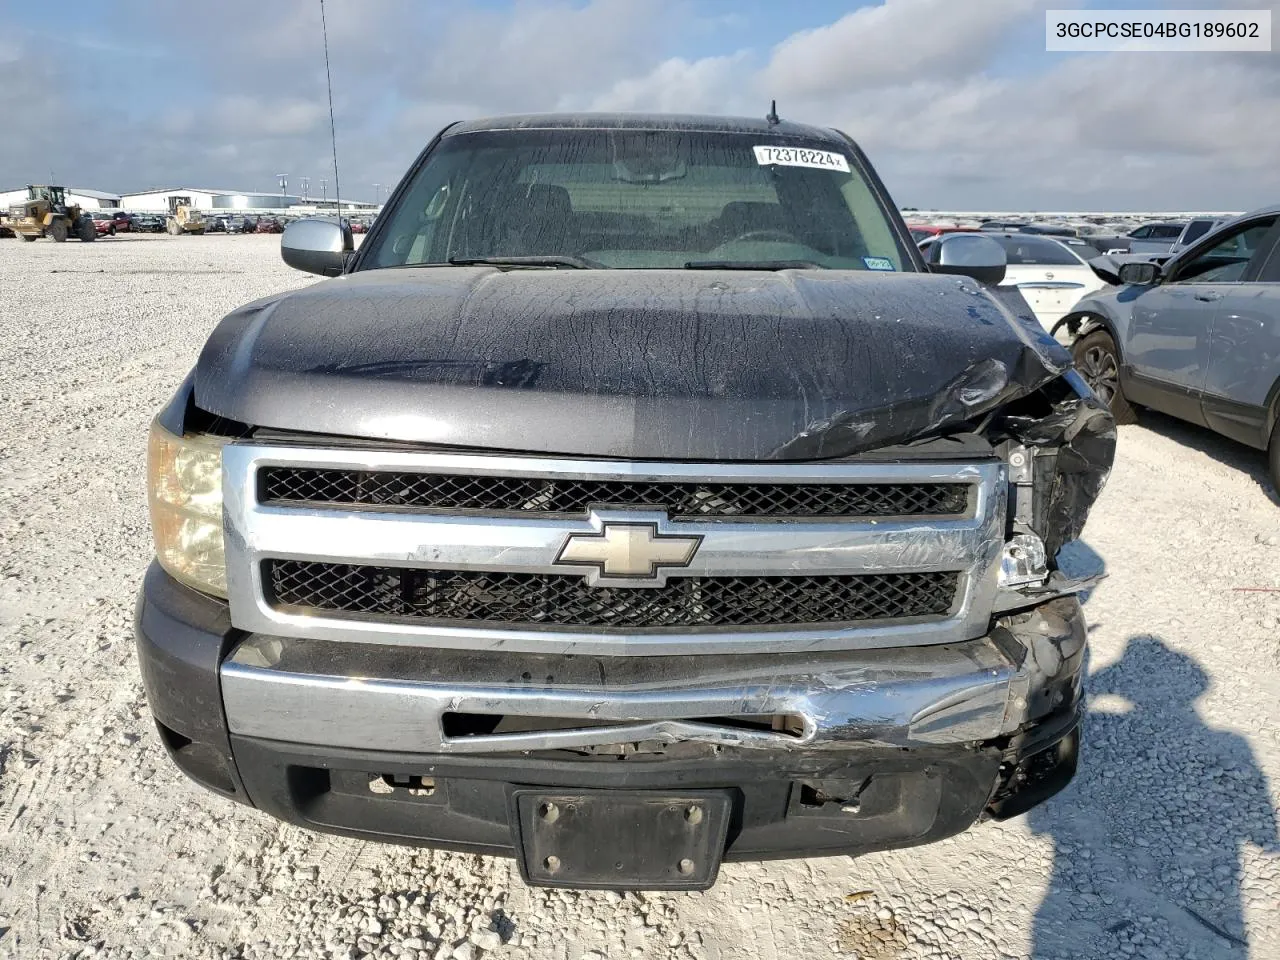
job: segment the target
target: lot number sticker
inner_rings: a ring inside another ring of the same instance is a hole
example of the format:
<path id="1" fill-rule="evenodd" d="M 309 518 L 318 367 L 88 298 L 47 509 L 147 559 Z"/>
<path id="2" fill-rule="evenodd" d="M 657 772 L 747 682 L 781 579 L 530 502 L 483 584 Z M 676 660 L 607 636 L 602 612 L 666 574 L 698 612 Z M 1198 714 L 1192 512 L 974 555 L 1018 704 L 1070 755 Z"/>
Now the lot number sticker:
<path id="1" fill-rule="evenodd" d="M 817 150 L 777 146 L 757 145 L 753 148 L 758 165 L 779 165 L 805 167 L 849 172 L 850 168 L 846 157 L 840 153 Z"/>

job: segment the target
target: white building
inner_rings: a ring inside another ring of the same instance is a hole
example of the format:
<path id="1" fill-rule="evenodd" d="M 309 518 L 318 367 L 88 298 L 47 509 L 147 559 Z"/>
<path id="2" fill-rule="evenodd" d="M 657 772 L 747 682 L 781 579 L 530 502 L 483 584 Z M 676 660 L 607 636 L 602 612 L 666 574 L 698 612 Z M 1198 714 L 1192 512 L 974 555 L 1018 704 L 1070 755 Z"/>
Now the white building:
<path id="1" fill-rule="evenodd" d="M 178 205 L 182 204 L 201 210 L 282 210 L 299 202 L 300 198 L 294 195 L 189 187 L 175 187 L 125 194 L 122 198 L 122 208 L 131 212 L 170 212 Z"/>
<path id="2" fill-rule="evenodd" d="M 65 190 L 67 204 L 77 204 L 87 210 L 108 210 L 119 209 L 121 205 L 121 194 L 68 186 Z M 0 209 L 7 210 L 10 206 L 28 200 L 27 186 L 0 191 Z"/>

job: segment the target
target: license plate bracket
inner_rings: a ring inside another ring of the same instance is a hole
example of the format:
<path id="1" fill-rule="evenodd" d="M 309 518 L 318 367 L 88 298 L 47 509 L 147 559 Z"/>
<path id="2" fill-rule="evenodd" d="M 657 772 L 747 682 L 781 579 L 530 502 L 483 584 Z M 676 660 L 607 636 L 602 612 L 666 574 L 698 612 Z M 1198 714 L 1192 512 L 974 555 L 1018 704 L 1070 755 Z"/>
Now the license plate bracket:
<path id="1" fill-rule="evenodd" d="M 641 792 L 595 791 L 560 792 L 519 788 L 512 793 L 511 801 L 514 838 L 522 876 L 527 883 L 540 886 L 629 890 L 702 890 L 713 885 L 718 874 L 733 804 L 729 791 Z"/>

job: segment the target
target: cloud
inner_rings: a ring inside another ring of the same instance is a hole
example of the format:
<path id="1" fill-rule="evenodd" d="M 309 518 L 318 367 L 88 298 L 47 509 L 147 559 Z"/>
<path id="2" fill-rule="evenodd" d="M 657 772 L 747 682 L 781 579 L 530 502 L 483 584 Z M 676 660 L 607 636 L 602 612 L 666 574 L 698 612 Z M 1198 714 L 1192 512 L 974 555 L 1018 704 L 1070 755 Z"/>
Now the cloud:
<path id="1" fill-rule="evenodd" d="M 939 77 L 963 77 L 983 65 L 1013 27 L 1038 5 L 1034 0 L 983 0 L 979 3 L 950 0 L 894 0 L 885 4 L 861 8 L 824 27 L 797 32 L 777 45 L 761 79 L 777 96 L 822 97 L 870 85 L 878 86 Z"/>
<path id="2" fill-rule="evenodd" d="M 1046 59 L 1041 71 L 1022 75 L 992 69 L 991 60 L 1013 28 L 1035 26 L 1046 2 L 996 0 L 980 5 L 927 0 L 888 0 L 854 12 L 826 27 L 798 32 L 776 44 L 761 68 L 747 56 L 665 61 L 643 76 L 618 82 L 596 102 L 609 108 L 666 109 L 668 104 L 703 103 L 709 96 L 735 111 L 753 114 L 775 94 L 784 116 L 844 129 L 866 149 L 898 201 L 910 205 L 961 208 L 1243 209 L 1280 196 L 1280 172 L 1273 160 L 1280 148 L 1280 126 L 1268 119 L 1280 111 L 1280 73 L 1270 56 L 1205 54 L 1109 53 Z"/>
<path id="3" fill-rule="evenodd" d="M 671 24 L 665 0 L 592 0 L 584 5 L 565 3 L 534 3 L 522 0 L 509 10 L 466 11 L 441 25 L 412 74 L 416 82 L 406 85 L 416 94 L 430 98 L 499 106 L 508 112 L 554 108 L 563 101 L 646 68 L 659 44 L 663 27 Z"/>
<path id="4" fill-rule="evenodd" d="M 449 121 L 511 112 L 582 109 L 761 115 L 774 96 L 784 117 L 844 129 L 864 145 L 898 201 L 916 206 L 1063 208 L 1241 208 L 1279 197 L 1280 65 L 1269 55 L 1119 53 L 1051 56 L 1043 52 L 1043 9 L 1058 0 L 877 0 L 812 29 L 769 36 L 762 13 L 743 9 L 714 17 L 684 0 L 518 0 L 499 6 L 472 7 L 447 0 L 326 0 L 344 195 L 372 199 L 373 183 L 393 184 L 432 136 Z M 0 13 L 0 112 L 7 128 L 0 142 L 0 184 L 47 177 L 50 165 L 66 181 L 121 191 L 170 181 L 271 190 L 278 172 L 317 179 L 331 176 L 328 113 L 317 4 L 227 0 L 215 5 L 118 0 L 110 26 L 75 58 L 50 58 L 31 32 L 59 28 L 55 16 L 24 25 L 10 7 Z M 129 143 L 129 150 L 66 151 L 66 130 L 85 143 Z M 728 50 L 727 38 L 757 38 L 749 49 Z M 165 51 L 166 58 L 123 56 L 123 50 Z M 182 54 L 192 37 L 202 37 L 199 56 Z"/>
<path id="5" fill-rule="evenodd" d="M 245 95 L 238 95 L 218 99 L 209 111 L 209 120 L 228 133 L 234 132 L 251 136 L 294 137 L 316 132 L 327 119 L 327 106 L 314 99 L 306 100 L 294 97 L 263 99 Z"/>
<path id="6" fill-rule="evenodd" d="M 644 111 L 690 113 L 723 113 L 739 92 L 733 89 L 748 56 L 742 52 L 731 56 L 705 58 L 696 61 L 674 58 L 663 61 L 645 75 L 617 80 L 612 86 L 589 101 L 587 109 L 602 111 Z"/>

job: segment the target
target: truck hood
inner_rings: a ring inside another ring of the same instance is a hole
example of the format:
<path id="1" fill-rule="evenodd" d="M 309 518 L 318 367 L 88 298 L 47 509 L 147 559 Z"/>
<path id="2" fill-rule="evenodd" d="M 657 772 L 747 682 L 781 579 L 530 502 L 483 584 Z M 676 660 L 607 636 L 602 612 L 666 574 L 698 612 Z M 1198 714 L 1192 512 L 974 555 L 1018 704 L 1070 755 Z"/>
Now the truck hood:
<path id="1" fill-rule="evenodd" d="M 1037 387 L 1064 371 L 1070 358 L 1030 317 L 1021 318 L 973 281 L 955 276 L 839 271 L 548 270 L 437 266 L 359 272 L 246 305 L 227 316 L 210 336 L 195 370 L 195 403 L 206 411 L 253 426 L 388 441 L 627 459 L 790 460 L 834 457 L 927 436 Z"/>

